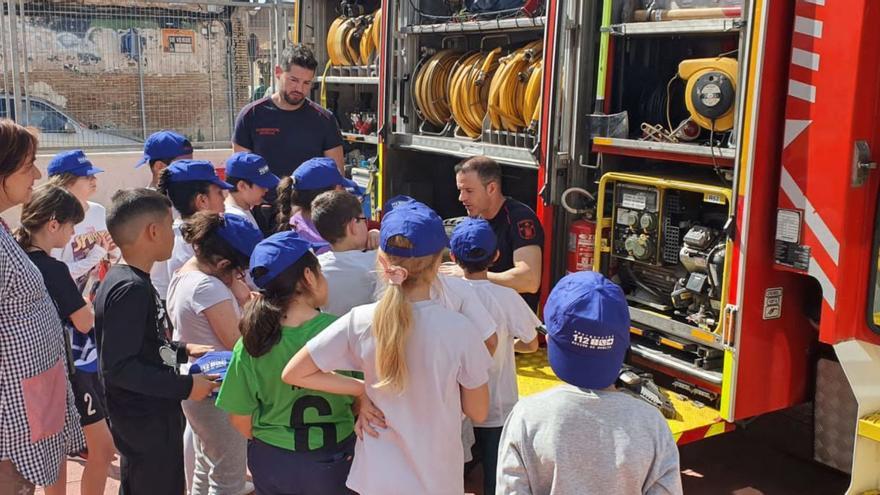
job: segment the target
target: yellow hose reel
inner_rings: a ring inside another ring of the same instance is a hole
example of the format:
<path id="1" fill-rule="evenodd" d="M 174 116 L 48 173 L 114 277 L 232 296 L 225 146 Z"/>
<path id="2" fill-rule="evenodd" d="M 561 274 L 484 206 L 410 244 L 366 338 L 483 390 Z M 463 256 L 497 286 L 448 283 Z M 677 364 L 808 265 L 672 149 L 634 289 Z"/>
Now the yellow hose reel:
<path id="1" fill-rule="evenodd" d="M 330 25 L 326 41 L 329 63 L 334 66 L 347 66 L 368 65 L 373 55 L 378 49 L 381 18 L 381 13 L 378 9 L 374 14 L 356 17 L 338 17 Z"/>
<path id="2" fill-rule="evenodd" d="M 465 54 L 449 49 L 439 51 L 422 60 L 417 67 L 412 87 L 413 98 L 418 116 L 425 121 L 442 128 L 452 119 L 467 137 L 476 138 L 482 134 L 484 120 L 488 115 L 489 126 L 495 130 L 518 132 L 535 129 L 540 115 L 541 102 L 543 42 L 539 40 L 530 43 L 504 56 L 500 47 L 487 52 L 470 52 Z"/>
<path id="3" fill-rule="evenodd" d="M 492 80 L 489 91 L 489 103 L 488 114 L 492 129 L 518 132 L 536 122 L 539 113 L 542 70 L 542 56 L 543 42 L 539 40 L 525 46 L 500 59 L 499 67 Z"/>
<path id="4" fill-rule="evenodd" d="M 736 59 L 725 57 L 685 60 L 680 63 L 678 73 L 680 78 L 686 80 L 685 100 L 691 119 L 703 128 L 715 132 L 726 132 L 733 128 L 734 118 L 738 71 L 738 63 Z"/>

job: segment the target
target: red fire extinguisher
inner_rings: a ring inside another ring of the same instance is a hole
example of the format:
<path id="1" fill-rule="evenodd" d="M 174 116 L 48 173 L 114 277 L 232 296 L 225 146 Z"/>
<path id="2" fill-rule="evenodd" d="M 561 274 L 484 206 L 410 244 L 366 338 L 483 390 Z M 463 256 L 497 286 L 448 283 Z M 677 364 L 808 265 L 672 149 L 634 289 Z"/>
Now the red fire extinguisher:
<path id="1" fill-rule="evenodd" d="M 595 244 L 596 222 L 591 220 L 581 218 L 572 222 L 568 235 L 567 263 L 566 267 L 569 274 L 578 271 L 591 271 L 593 267 Z"/>

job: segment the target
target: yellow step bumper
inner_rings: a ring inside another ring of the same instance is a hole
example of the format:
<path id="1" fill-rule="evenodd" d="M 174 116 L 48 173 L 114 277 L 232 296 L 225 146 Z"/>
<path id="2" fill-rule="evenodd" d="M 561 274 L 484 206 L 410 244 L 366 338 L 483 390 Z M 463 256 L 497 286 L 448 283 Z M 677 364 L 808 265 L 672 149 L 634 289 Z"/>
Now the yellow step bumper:
<path id="1" fill-rule="evenodd" d="M 678 413 L 678 417 L 674 419 L 666 419 L 677 444 L 681 445 L 720 434 L 732 430 L 734 425 L 726 422 L 721 419 L 719 411 L 711 407 L 699 405 L 687 399 L 683 399 L 676 393 L 667 391 Z M 546 390 L 562 383 L 555 375 L 547 362 L 546 349 L 542 348 L 534 354 L 517 354 L 517 372 L 519 392 L 522 397 Z"/>

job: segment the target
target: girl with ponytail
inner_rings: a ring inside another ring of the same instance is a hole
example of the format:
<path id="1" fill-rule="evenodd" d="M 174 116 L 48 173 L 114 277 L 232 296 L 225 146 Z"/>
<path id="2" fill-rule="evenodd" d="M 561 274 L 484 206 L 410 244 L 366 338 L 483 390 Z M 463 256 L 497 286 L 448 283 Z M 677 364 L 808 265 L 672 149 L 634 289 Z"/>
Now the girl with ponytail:
<path id="1" fill-rule="evenodd" d="M 445 307 L 431 298 L 431 287 L 436 278 L 442 252 L 449 244 L 441 219 L 426 205 L 413 201 L 399 205 L 385 215 L 380 231 L 378 270 L 388 287 L 378 303 L 354 308 L 309 342 L 289 361 L 281 378 L 290 385 L 362 397 L 363 402 L 378 409 L 381 413 L 358 416 L 356 427 L 359 439 L 347 487 L 363 495 L 398 493 L 463 493 L 463 451 L 461 443 L 461 412 L 478 423 L 488 414 L 488 372 L 492 359 L 470 319 Z M 363 381 L 336 373 L 337 369 L 363 370 Z"/>
<path id="2" fill-rule="evenodd" d="M 282 179 L 277 189 L 276 207 L 278 214 L 276 219 L 278 232 L 291 230 L 296 231 L 302 239 L 316 244 L 315 249 L 316 254 L 321 254 L 329 250 L 329 243 L 323 239 L 311 219 L 311 206 L 314 199 L 324 192 L 341 189 L 359 189 L 355 183 L 343 177 L 332 158 L 321 157 L 308 160 L 300 165 L 291 176 Z"/>
<path id="3" fill-rule="evenodd" d="M 248 463 L 257 493 L 346 494 L 345 484 L 354 454 L 354 408 L 360 408 L 360 415 L 382 423 L 373 406 L 355 400 L 354 394 L 333 394 L 302 387 L 291 387 L 280 380 L 282 370 L 290 358 L 329 326 L 337 317 L 316 310 L 327 303 L 327 283 L 321 272 L 317 258 L 311 251 L 312 244 L 291 231 L 274 234 L 257 245 L 250 259 L 250 274 L 262 293 L 246 304 L 240 324 L 242 339 L 236 344 L 216 405 L 228 413 L 235 428 L 250 441 L 248 448 Z"/>

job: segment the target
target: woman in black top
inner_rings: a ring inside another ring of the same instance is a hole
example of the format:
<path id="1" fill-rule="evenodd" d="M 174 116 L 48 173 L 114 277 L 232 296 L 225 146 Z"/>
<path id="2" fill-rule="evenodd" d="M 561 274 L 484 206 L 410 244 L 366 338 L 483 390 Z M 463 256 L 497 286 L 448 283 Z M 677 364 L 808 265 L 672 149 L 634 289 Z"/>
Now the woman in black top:
<path id="1" fill-rule="evenodd" d="M 84 210 L 78 199 L 65 189 L 54 185 L 44 185 L 35 190 L 30 201 L 22 207 L 21 225 L 15 232 L 16 239 L 43 276 L 44 281 L 64 327 L 66 344 L 72 351 L 70 366 L 70 377 L 89 455 L 81 479 L 82 494 L 99 494 L 104 492 L 109 468 L 115 455 L 115 450 L 106 419 L 103 388 L 97 374 L 81 364 L 97 359 L 96 352 L 90 345 L 91 340 L 85 336 L 93 331 L 94 315 L 90 304 L 86 302 L 73 279 L 66 264 L 51 257 L 48 253 L 69 243 L 74 231 L 74 226 L 83 220 Z M 64 486 L 47 488 L 47 495 L 64 494 Z"/>

